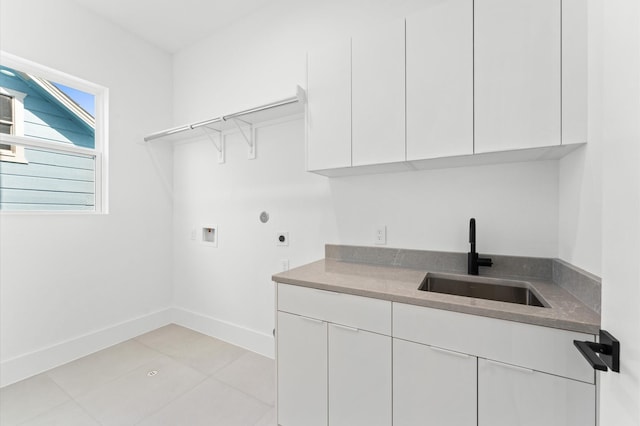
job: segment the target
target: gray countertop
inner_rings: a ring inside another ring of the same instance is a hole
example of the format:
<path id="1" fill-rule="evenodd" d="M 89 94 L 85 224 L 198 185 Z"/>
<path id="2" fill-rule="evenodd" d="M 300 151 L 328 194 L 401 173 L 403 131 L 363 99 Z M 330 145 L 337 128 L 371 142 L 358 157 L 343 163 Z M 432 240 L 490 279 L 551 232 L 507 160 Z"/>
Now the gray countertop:
<path id="1" fill-rule="evenodd" d="M 443 272 L 439 270 L 434 270 L 354 262 L 328 258 L 274 275 L 272 279 L 276 282 L 356 295 L 482 316 L 592 334 L 598 334 L 600 327 L 600 316 L 562 288 L 548 280 L 522 277 L 516 278 L 531 284 L 550 306 L 546 307 L 538 307 L 417 290 L 428 272 Z"/>

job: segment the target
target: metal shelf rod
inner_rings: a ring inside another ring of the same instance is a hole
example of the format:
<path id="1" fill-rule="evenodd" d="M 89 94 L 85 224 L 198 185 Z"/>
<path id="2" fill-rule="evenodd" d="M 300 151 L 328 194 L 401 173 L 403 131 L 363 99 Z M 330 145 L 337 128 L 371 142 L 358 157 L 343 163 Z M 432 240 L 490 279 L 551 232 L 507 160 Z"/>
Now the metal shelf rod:
<path id="1" fill-rule="evenodd" d="M 303 102 L 304 100 L 302 89 L 298 88 L 298 92 L 297 95 L 274 102 L 263 105 L 238 112 L 199 122 L 187 125 L 177 127 L 154 133 L 144 137 L 144 141 L 147 142 L 168 136 L 217 123 L 224 122 L 229 119 L 237 118 L 246 115 L 298 102 Z"/>

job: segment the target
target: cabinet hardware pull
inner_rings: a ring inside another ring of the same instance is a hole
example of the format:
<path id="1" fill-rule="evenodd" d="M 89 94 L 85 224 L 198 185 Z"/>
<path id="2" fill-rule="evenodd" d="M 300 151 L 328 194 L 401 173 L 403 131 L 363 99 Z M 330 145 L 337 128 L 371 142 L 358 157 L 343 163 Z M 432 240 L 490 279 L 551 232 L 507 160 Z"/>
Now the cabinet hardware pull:
<path id="1" fill-rule="evenodd" d="M 307 321 L 318 324 L 324 324 L 325 322 L 325 321 L 308 317 L 304 316 L 301 316 L 299 317 Z"/>
<path id="2" fill-rule="evenodd" d="M 448 350 L 437 347 L 431 346 L 429 346 L 429 348 L 437 352 L 458 357 L 467 359 L 471 357 L 472 356 L 464 353 L 462 353 Z"/>
<path id="3" fill-rule="evenodd" d="M 490 364 L 500 367 L 513 370 L 518 371 L 529 374 L 533 374 L 534 370 L 509 364 L 504 363 L 491 360 L 487 359 L 486 361 Z"/>
<path id="4" fill-rule="evenodd" d="M 338 296 L 342 295 L 343 293 L 326 290 L 316 289 L 314 289 L 314 291 L 320 293 L 329 295 Z"/>
<path id="5" fill-rule="evenodd" d="M 359 332 L 359 330 L 360 329 L 351 327 L 332 323 L 331 325 L 335 327 L 353 332 Z"/>

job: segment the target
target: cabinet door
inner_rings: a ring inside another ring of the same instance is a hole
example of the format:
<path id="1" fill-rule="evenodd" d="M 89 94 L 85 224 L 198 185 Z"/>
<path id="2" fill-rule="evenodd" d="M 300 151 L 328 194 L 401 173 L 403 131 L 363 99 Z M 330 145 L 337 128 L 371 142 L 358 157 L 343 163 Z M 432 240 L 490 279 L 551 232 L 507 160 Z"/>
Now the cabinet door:
<path id="1" fill-rule="evenodd" d="M 277 345 L 278 407 L 277 412 L 279 426 L 287 426 L 307 425 L 314 426 L 327 426 L 327 323 L 300 316 L 278 312 L 277 321 Z"/>
<path id="2" fill-rule="evenodd" d="M 415 160 L 451 156 L 473 154 L 473 0 L 425 0 L 423 10 L 406 18 L 406 38 L 407 160 Z"/>
<path id="3" fill-rule="evenodd" d="M 477 359 L 473 356 L 447 351 L 433 347 L 397 339 L 393 339 L 393 426 L 425 425 L 428 418 L 428 424 L 446 426 L 477 426 Z"/>
<path id="4" fill-rule="evenodd" d="M 561 143 L 561 57 L 560 48 L 561 0 L 474 0 L 474 80 L 475 152 L 478 153 L 556 145 Z"/>
<path id="5" fill-rule="evenodd" d="M 307 92 L 308 101 L 307 122 L 307 170 L 321 170 L 351 166 L 351 43 L 348 38 L 338 42 L 331 43 L 309 53 L 308 59 Z"/>
<path id="6" fill-rule="evenodd" d="M 588 81 L 587 77 L 588 63 L 588 50 L 587 46 L 588 38 L 587 24 L 588 20 L 587 10 L 588 2 L 583 0 L 562 0 L 562 144 L 587 142 L 587 105 Z"/>
<path id="7" fill-rule="evenodd" d="M 336 325 L 329 323 L 329 425 L 334 426 L 390 426 L 392 422 L 391 405 L 392 390 L 391 337 Z"/>
<path id="8" fill-rule="evenodd" d="M 354 166 L 404 161 L 405 157 L 405 28 L 403 19 L 377 28 L 352 39 L 352 158 Z"/>
<path id="9" fill-rule="evenodd" d="M 595 385 L 555 376 L 483 359 L 478 360 L 478 426 L 595 426 Z"/>

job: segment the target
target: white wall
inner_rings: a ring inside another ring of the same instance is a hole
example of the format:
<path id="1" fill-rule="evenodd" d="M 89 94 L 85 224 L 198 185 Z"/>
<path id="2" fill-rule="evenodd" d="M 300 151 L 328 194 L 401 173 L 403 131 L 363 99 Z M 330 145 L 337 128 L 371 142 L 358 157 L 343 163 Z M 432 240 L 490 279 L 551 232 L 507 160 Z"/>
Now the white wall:
<path id="1" fill-rule="evenodd" d="M 175 55 L 174 68 L 175 78 L 174 83 L 176 107 L 173 112 L 176 124 L 196 121 L 240 110 L 280 98 L 284 94 L 293 95 L 296 83 L 304 86 L 306 78 L 306 51 L 331 38 L 348 37 L 371 23 L 385 22 L 395 17 L 401 17 L 421 7 L 421 0 L 336 0 L 314 1 L 276 0 L 256 12 L 216 33 L 198 44 L 179 52 Z"/>
<path id="2" fill-rule="evenodd" d="M 326 179 L 304 171 L 304 127 L 300 119 L 257 129 L 258 160 L 247 161 L 247 146 L 237 133 L 229 137 L 226 144 L 226 164 L 217 165 L 215 147 L 207 140 L 175 146 L 174 259 L 174 302 L 179 312 L 178 323 L 206 332 L 268 355 L 273 355 L 272 331 L 274 314 L 272 274 L 280 271 L 281 259 L 288 259 L 291 265 L 301 265 L 323 257 L 325 241 L 336 241 L 336 227 L 330 191 Z M 207 225 L 218 225 L 218 248 L 204 246 L 201 241 L 201 228 Z M 290 245 L 285 247 L 276 246 L 276 232 L 289 232 Z M 265 225 L 259 221 L 261 211 L 269 212 L 270 219 Z M 191 231 L 196 228 L 197 241 L 191 240 Z"/>
<path id="3" fill-rule="evenodd" d="M 171 302 L 171 205 L 141 140 L 144 134 L 170 125 L 171 57 L 98 18 L 81 10 L 72 1 L 22 0 L 1 0 L 0 49 L 107 87 L 110 91 L 110 211 L 109 215 L 65 214 L 0 214 L 0 243 L 0 349 L 3 385 L 118 342 L 167 321 L 164 311 Z"/>
<path id="4" fill-rule="evenodd" d="M 389 247 L 461 251 L 468 250 L 468 219 L 474 215 L 478 221 L 478 250 L 487 253 L 556 257 L 558 249 L 558 162 L 552 161 L 329 179 L 304 172 L 304 125 L 301 119 L 258 130 L 258 160 L 246 160 L 246 144 L 240 140 L 230 141 L 227 163 L 217 165 L 214 147 L 207 140 L 176 146 L 174 162 L 174 298 L 183 315 L 182 323 L 220 336 L 266 354 L 273 354 L 273 287 L 269 276 L 280 269 L 279 259 L 288 258 L 292 267 L 323 257 L 324 243 L 372 245 L 375 225 L 387 225 Z M 399 17 L 420 6 L 420 1 L 357 1 L 301 2 L 281 0 L 174 56 L 174 83 L 176 104 L 174 124 L 182 124 L 232 112 L 294 94 L 294 86 L 305 82 L 305 52 L 328 37 L 348 36 L 368 23 Z M 208 249 L 189 239 L 191 228 L 211 222 L 220 226 L 220 247 Z M 277 230 L 291 231 L 291 245 L 287 248 L 277 247 L 273 237 Z M 260 211 L 269 210 L 273 220 L 264 226 L 257 221 Z"/>
<path id="5" fill-rule="evenodd" d="M 587 15 L 588 39 L 588 118 L 588 144 L 568 155 L 559 161 L 559 239 L 558 257 L 596 275 L 601 277 L 602 249 L 602 163 L 603 147 L 600 128 L 594 117 L 599 117 L 602 113 L 602 88 L 600 83 L 602 72 L 602 26 L 598 22 L 602 15 L 596 9 L 595 2 L 589 2 Z"/>
<path id="6" fill-rule="evenodd" d="M 601 408 L 600 425 L 611 425 L 630 426 L 640 424 L 640 297 L 640 43 L 640 4 L 635 0 L 594 0 L 595 13 L 599 18 L 592 24 L 601 36 L 597 41 L 601 49 L 602 73 L 598 83 L 602 88 L 601 113 L 592 117 L 603 146 L 603 217 L 602 225 L 603 233 L 602 257 L 603 261 L 602 327 L 621 340 L 620 374 L 609 373 L 601 374 Z"/>
<path id="7" fill-rule="evenodd" d="M 600 411 L 599 420 L 601 425 L 640 425 L 640 316 L 638 309 L 640 302 L 640 146 L 640 6 L 636 0 L 589 1 L 589 145 L 560 161 L 559 240 L 559 257 L 602 277 L 602 327 L 621 340 L 621 373 L 600 373 Z"/>
<path id="8" fill-rule="evenodd" d="M 559 161 L 559 239 L 558 257 L 578 267 L 601 277 L 602 251 L 602 153 L 600 147 L 600 140 L 592 132 L 596 129 L 591 129 L 588 145 L 570 154 Z M 595 112 L 596 105 L 591 104 L 591 112 Z"/>

